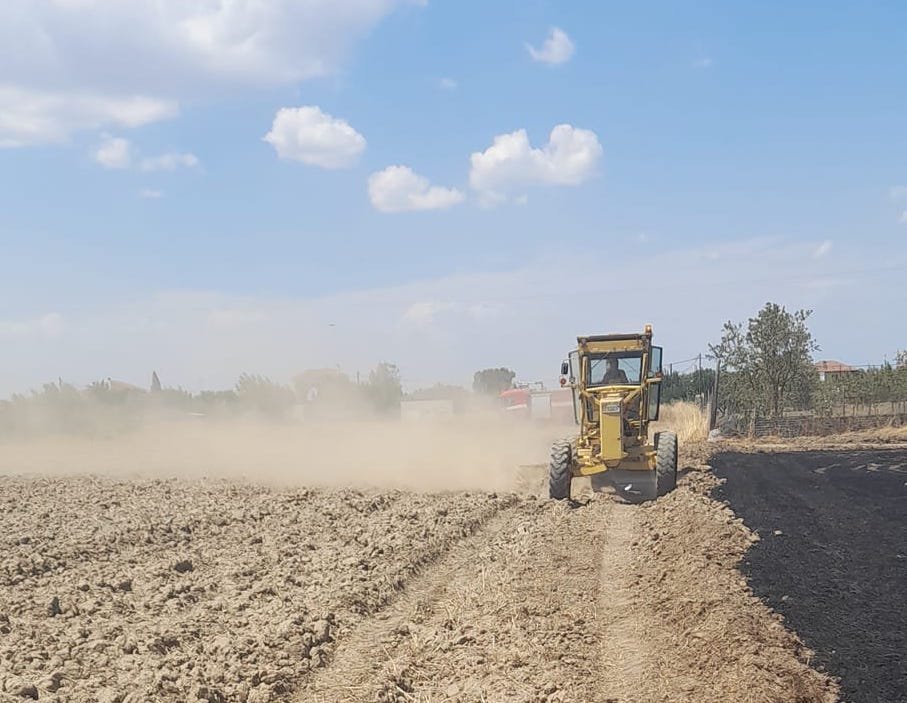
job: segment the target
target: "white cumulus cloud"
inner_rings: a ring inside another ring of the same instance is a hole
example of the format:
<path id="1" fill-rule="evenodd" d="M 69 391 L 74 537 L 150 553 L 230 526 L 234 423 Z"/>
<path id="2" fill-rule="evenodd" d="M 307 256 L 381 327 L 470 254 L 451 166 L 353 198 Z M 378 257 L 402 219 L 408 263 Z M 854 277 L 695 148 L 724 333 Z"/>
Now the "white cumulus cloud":
<path id="1" fill-rule="evenodd" d="M 280 158 L 295 160 L 329 169 L 345 168 L 353 165 L 366 147 L 366 139 L 345 121 L 325 113 L 318 106 L 304 106 L 296 108 L 281 108 L 276 114 L 271 129 L 263 139 L 272 145 Z"/>
<path id="2" fill-rule="evenodd" d="M 163 171 L 172 171 L 182 168 L 195 168 L 200 164 L 199 160 L 194 154 L 188 153 L 180 153 L 172 152 L 153 157 L 149 157 L 142 160 L 140 167 L 141 170 L 146 172 Z"/>
<path id="3" fill-rule="evenodd" d="M 391 12 L 408 5 L 425 5 L 422 0 L 182 0 L 3 0 L 0 4 L 0 148 L 63 142 L 78 130 L 134 126 L 174 115 L 180 101 L 202 99 L 234 90 L 293 84 L 336 71 L 355 43 Z"/>
<path id="4" fill-rule="evenodd" d="M 532 147 L 525 129 L 496 136 L 491 146 L 484 151 L 473 153 L 470 157 L 471 167 L 469 178 L 470 186 L 480 193 L 485 202 L 492 203 L 506 199 L 508 193 L 523 187 L 537 185 L 554 185 L 573 186 L 581 184 L 595 174 L 603 152 L 597 136 L 593 131 L 576 128 L 566 123 L 552 128 L 547 144 L 540 148 Z"/>
<path id="5" fill-rule="evenodd" d="M 379 211 L 388 213 L 423 210 L 446 209 L 463 201 L 465 196 L 458 189 L 434 186 L 424 177 L 416 173 L 406 166 L 400 165 L 393 165 L 371 175 L 368 182 L 368 190 L 371 203 Z"/>
<path id="6" fill-rule="evenodd" d="M 104 135 L 102 143 L 98 146 L 93 155 L 94 160 L 105 168 L 112 169 L 125 169 L 130 167 L 132 163 L 132 148 L 129 140 L 123 138 Z"/>
<path id="7" fill-rule="evenodd" d="M 555 65 L 568 62 L 575 52 L 575 47 L 569 36 L 561 28 L 553 27 L 540 48 L 536 48 L 527 43 L 525 47 L 534 61 Z"/>
<path id="8" fill-rule="evenodd" d="M 890 188 L 889 194 L 891 199 L 896 201 L 899 200 L 907 199 L 907 186 L 901 185 L 897 185 Z"/>

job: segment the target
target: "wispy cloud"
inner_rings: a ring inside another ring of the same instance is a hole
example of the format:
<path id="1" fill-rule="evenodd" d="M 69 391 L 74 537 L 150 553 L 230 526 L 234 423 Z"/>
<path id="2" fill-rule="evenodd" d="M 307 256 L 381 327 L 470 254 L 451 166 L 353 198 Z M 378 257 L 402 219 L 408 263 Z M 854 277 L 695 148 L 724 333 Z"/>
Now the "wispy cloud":
<path id="1" fill-rule="evenodd" d="M 53 91 L 0 83 L 0 148 L 19 148 L 37 145 L 60 144 L 68 141 L 73 133 L 81 130 L 131 128 L 174 117 L 180 112 L 177 102 L 151 97 L 72 91 Z M 7 3 L 0 3 L 0 24 L 2 24 Z M 0 64 L 5 53 L 0 45 Z"/>
<path id="2" fill-rule="evenodd" d="M 129 168 L 132 164 L 132 146 L 128 139 L 113 137 L 105 133 L 103 136 L 101 144 L 96 148 L 93 154 L 94 160 L 104 168 L 121 170 Z"/>
<path id="3" fill-rule="evenodd" d="M 436 317 L 441 313 L 449 311 L 455 308 L 454 303 L 434 301 L 419 301 L 406 308 L 402 317 L 405 322 L 421 325 L 428 325 L 434 322 Z"/>
<path id="4" fill-rule="evenodd" d="M 122 170 L 130 169 L 134 167 L 143 172 L 172 171 L 182 168 L 197 168 L 200 164 L 199 159 L 192 153 L 171 152 L 138 160 L 138 149 L 127 139 L 104 134 L 101 142 L 92 153 L 92 157 L 98 164 L 107 169 Z"/>
<path id="5" fill-rule="evenodd" d="M 540 48 L 536 48 L 527 43 L 526 49 L 534 61 L 554 65 L 563 64 L 570 60 L 575 52 L 574 44 L 566 32 L 554 26 Z"/>
<path id="6" fill-rule="evenodd" d="M 449 91 L 455 91 L 458 87 L 458 82 L 454 79 L 447 77 L 443 77 L 439 82 L 439 87 L 444 90 Z"/>
<path id="7" fill-rule="evenodd" d="M 818 259 L 826 256 L 831 250 L 833 245 L 832 241 L 828 240 L 823 240 L 816 248 L 813 253 L 813 257 Z"/>
<path id="8" fill-rule="evenodd" d="M 700 69 L 707 69 L 713 66 L 713 60 L 709 57 L 700 57 L 692 62 L 692 67 Z"/>
<path id="9" fill-rule="evenodd" d="M 161 199 L 164 195 L 163 191 L 154 189 L 142 189 L 140 192 L 140 197 L 146 199 Z"/>
<path id="10" fill-rule="evenodd" d="M 199 166 L 200 162 L 198 158 L 192 153 L 182 153 L 172 152 L 153 157 L 149 157 L 142 160 L 139 169 L 145 172 L 168 171 L 173 171 L 183 168 L 195 168 Z"/>
<path id="11" fill-rule="evenodd" d="M 585 331 L 634 330 L 651 321 L 670 358 L 686 358 L 702 351 L 707 341 L 716 341 L 723 320 L 745 320 L 768 300 L 816 310 L 812 327 L 819 342 L 832 355 L 873 354 L 853 340 L 852 328 L 864 329 L 878 299 L 886 299 L 893 305 L 907 304 L 906 292 L 896 276 L 881 275 L 871 251 L 851 250 L 850 256 L 813 258 L 819 242 L 801 243 L 774 239 L 682 249 L 654 248 L 646 265 L 662 274 L 641 288 L 634 270 L 616 270 L 608 277 L 579 280 L 566 305 L 561 277 L 552 274 L 581 259 L 590 268 L 608 264 L 608 251 L 565 251 L 537 260 L 523 260 L 506 270 L 456 274 L 393 286 L 351 291 L 315 298 L 244 297 L 225 293 L 176 291 L 147 298 L 85 306 L 67 315 L 65 327 L 53 318 L 0 323 L 0 334 L 18 334 L 0 371 L 0 396 L 58 376 L 87 382 L 114 367 L 124 380 L 143 380 L 153 367 L 170 383 L 190 388 L 230 387 L 242 371 L 263 373 L 282 380 L 305 368 L 341 365 L 345 370 L 365 370 L 384 359 L 400 364 L 406 377 L 464 383 L 477 368 L 505 363 L 527 378 L 555 378 L 557 364 L 571 340 Z M 67 355 L 35 356 L 43 336 L 56 332 L 66 345 Z M 906 265 L 907 250 L 892 253 L 888 266 Z M 607 330 L 600 329 L 601 304 L 609 304 Z M 704 255 L 707 251 L 717 255 L 720 267 Z M 633 306 L 621 305 L 632 296 Z M 640 320 L 639 309 L 650 311 Z"/>
<path id="12" fill-rule="evenodd" d="M 0 320 L 0 338 L 19 338 L 36 336 L 47 338 L 56 338 L 63 332 L 63 318 L 59 313 L 53 312 L 33 319 L 14 321 L 6 321 Z"/>
<path id="13" fill-rule="evenodd" d="M 889 190 L 889 195 L 892 200 L 896 201 L 903 200 L 907 200 L 907 186 L 903 185 L 892 186 Z"/>
<path id="14" fill-rule="evenodd" d="M 56 0 L 52 1 L 6 0 L 0 3 L 0 65 L 4 79 L 0 84 L 0 148 L 62 143 L 81 130 L 133 128 L 175 116 L 183 100 L 196 102 L 231 92 L 294 84 L 334 73 L 342 65 L 352 46 L 395 9 L 410 5 L 425 5 L 424 0 L 357 0 L 350 2 L 283 0 L 241 0 L 197 2 L 182 0 Z M 48 89 L 49 80 L 63 88 Z"/>

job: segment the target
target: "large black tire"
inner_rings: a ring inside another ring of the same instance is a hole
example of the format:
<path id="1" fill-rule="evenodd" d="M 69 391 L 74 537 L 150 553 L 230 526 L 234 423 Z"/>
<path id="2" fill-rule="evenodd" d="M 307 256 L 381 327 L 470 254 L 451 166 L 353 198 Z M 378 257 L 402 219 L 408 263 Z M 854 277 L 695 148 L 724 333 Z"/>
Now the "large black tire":
<path id="1" fill-rule="evenodd" d="M 572 480 L 572 446 L 570 440 L 556 440 L 552 447 L 549 468 L 549 497 L 557 500 L 569 500 Z"/>
<path id="2" fill-rule="evenodd" d="M 655 434 L 656 458 L 656 474 L 657 496 L 663 496 L 676 488 L 678 457 L 678 442 L 676 433 L 666 431 Z"/>

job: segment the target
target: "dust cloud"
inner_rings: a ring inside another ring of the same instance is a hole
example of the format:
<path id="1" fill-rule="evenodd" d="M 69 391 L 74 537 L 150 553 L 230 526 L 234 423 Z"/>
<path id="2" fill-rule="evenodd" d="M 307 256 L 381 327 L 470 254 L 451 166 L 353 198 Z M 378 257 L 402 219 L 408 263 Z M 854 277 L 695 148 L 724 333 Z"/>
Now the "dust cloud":
<path id="1" fill-rule="evenodd" d="M 433 419 L 407 420 L 396 419 L 307 422 L 196 418 L 146 421 L 136 428 L 103 437 L 56 434 L 0 440 L 0 475 L 67 475 L 94 474 L 122 479 L 141 478 L 200 478 L 241 480 L 285 486 L 310 486 L 403 489 L 420 491 L 479 490 L 502 491 L 517 488 L 520 466 L 546 463 L 551 439 L 568 434 L 571 428 L 508 418 L 489 410 Z"/>

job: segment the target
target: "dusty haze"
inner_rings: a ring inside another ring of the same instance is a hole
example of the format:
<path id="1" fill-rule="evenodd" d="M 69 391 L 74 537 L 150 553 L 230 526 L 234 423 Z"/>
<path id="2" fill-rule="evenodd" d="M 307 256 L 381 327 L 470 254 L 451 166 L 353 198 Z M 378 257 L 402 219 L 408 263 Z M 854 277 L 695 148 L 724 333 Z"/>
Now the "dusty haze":
<path id="1" fill-rule="evenodd" d="M 312 423 L 271 423 L 263 421 L 196 418 L 150 422 L 125 433 L 106 438 L 58 435 L 0 440 L 0 474 L 96 474 L 118 477 L 147 477 L 230 478 L 287 485 L 404 488 L 416 490 L 506 490 L 515 488 L 520 465 L 546 463 L 551 439 L 569 432 L 569 428 L 523 422 L 490 413 L 476 413 L 441 420 L 372 420 Z"/>

